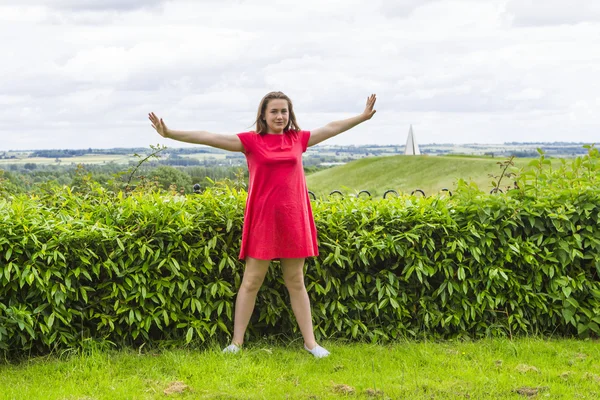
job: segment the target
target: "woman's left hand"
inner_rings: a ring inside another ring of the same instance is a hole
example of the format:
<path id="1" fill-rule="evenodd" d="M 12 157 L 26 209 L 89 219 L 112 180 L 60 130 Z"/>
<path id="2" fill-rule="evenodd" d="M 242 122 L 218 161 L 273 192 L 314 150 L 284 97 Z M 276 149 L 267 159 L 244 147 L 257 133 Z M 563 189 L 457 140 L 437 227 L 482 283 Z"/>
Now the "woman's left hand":
<path id="1" fill-rule="evenodd" d="M 368 120 L 372 118 L 372 117 L 376 112 L 376 110 L 374 110 L 374 106 L 376 101 L 376 94 L 372 94 L 367 98 L 366 107 L 363 113 L 365 120 Z"/>

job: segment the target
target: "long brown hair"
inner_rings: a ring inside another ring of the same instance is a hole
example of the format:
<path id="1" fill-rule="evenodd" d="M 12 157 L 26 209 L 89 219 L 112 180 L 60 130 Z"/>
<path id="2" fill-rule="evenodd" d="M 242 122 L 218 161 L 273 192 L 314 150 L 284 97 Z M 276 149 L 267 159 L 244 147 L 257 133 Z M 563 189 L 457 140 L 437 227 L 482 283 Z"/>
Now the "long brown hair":
<path id="1" fill-rule="evenodd" d="M 282 92 L 277 91 L 275 92 L 271 92 L 265 95 L 261 101 L 258 108 L 256 123 L 256 132 L 260 134 L 266 134 L 268 131 L 268 127 L 266 122 L 263 118 L 269 101 L 273 99 L 282 99 L 288 102 L 289 111 L 289 115 L 288 122 L 284 129 L 284 133 L 285 132 L 292 130 L 300 131 L 300 128 L 298 124 L 293 110 L 293 106 L 292 102 L 289 97 Z"/>

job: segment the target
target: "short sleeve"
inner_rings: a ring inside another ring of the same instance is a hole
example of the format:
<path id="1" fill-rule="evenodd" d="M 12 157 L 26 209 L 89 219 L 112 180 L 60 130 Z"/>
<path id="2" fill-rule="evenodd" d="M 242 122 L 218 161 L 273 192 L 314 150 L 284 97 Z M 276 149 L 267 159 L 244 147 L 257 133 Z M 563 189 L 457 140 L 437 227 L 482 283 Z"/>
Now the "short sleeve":
<path id="1" fill-rule="evenodd" d="M 309 131 L 299 131 L 300 143 L 301 141 L 302 147 L 302 151 L 305 152 L 306 152 L 309 139 L 310 139 L 311 132 Z"/>
<path id="2" fill-rule="evenodd" d="M 246 155 L 250 153 L 254 150 L 255 140 L 256 133 L 252 132 L 245 132 L 241 133 L 238 133 L 237 135 L 242 143 L 242 144 L 244 148 L 244 154 L 247 154 Z"/>

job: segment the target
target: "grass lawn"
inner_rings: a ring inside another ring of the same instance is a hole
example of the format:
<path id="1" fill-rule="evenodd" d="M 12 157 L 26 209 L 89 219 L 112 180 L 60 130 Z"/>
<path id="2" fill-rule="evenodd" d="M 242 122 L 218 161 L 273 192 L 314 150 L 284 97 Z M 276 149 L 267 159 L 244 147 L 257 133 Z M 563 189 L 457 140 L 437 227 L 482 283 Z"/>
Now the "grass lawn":
<path id="1" fill-rule="evenodd" d="M 217 346 L 202 350 L 187 349 L 155 351 L 149 349 L 118 351 L 89 351 L 84 355 L 65 354 L 31 359 L 15 364 L 0 363 L 0 399 L 66 399 L 81 400 L 104 399 L 329 399 L 343 397 L 359 399 L 510 399 L 528 398 L 575 399 L 600 399 L 600 343 L 596 341 L 521 338 L 516 340 L 494 339 L 470 342 L 459 341 L 429 342 L 404 341 L 386 345 L 379 345 L 332 342 L 322 344 L 333 352 L 329 358 L 317 360 L 301 348 L 301 341 L 290 344 L 250 343 L 241 354 L 223 355 Z"/>
<path id="2" fill-rule="evenodd" d="M 307 175 L 308 189 L 312 191 L 318 196 L 328 195 L 334 188 L 348 194 L 355 193 L 361 190 L 369 190 L 373 196 L 382 196 L 386 190 L 393 189 L 400 192 L 409 193 L 416 189 L 422 189 L 427 196 L 437 193 L 445 188 L 452 190 L 459 178 L 475 182 L 483 191 L 489 191 L 492 187 L 491 183 L 493 179 L 489 175 L 499 176 L 501 172 L 498 162 L 506 161 L 502 158 L 460 157 L 398 156 L 364 158 L 347 164 L 320 171 Z M 524 167 L 532 160 L 523 158 L 514 160 L 516 167 Z M 501 186 L 512 185 L 512 179 L 503 179 Z"/>

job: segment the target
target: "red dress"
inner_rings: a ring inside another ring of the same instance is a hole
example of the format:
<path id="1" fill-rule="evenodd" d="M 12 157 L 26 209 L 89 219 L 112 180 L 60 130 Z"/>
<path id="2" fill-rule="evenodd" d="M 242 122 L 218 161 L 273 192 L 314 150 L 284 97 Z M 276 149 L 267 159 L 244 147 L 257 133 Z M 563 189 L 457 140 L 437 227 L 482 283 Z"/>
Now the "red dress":
<path id="1" fill-rule="evenodd" d="M 248 195 L 245 210 L 241 249 L 239 258 L 243 260 L 248 256 L 254 258 L 268 260 L 283 258 L 303 258 L 318 255 L 317 236 L 302 163 L 302 153 L 306 151 L 307 145 L 310 135 L 310 131 L 289 131 L 282 134 L 267 134 L 261 135 L 254 132 L 248 132 L 237 134 L 243 145 L 249 172 L 249 180 Z"/>

